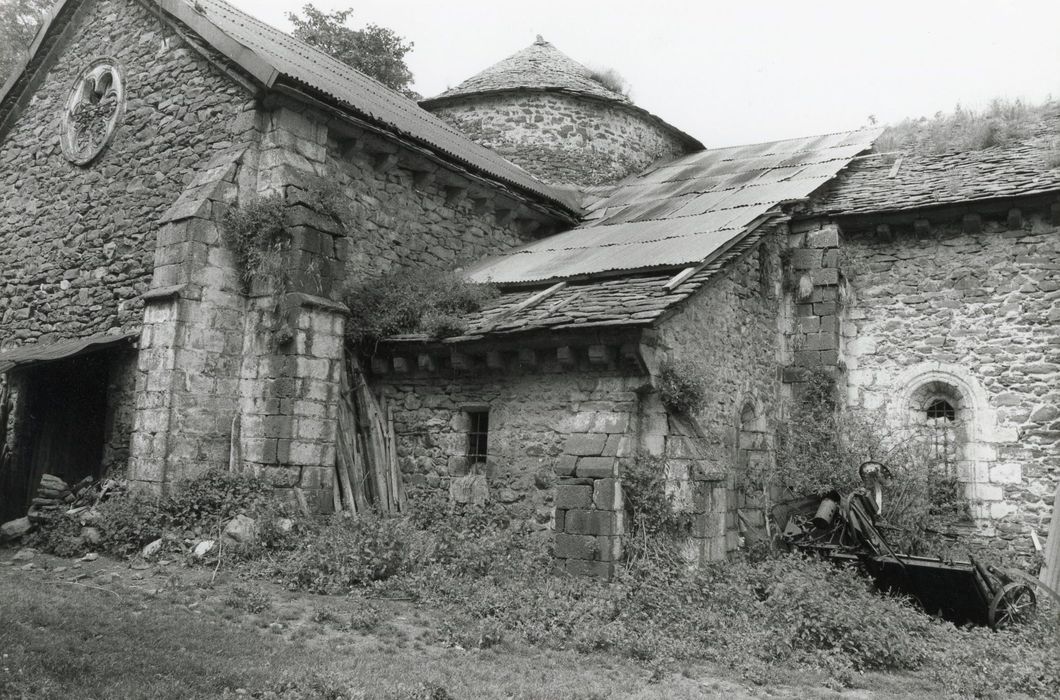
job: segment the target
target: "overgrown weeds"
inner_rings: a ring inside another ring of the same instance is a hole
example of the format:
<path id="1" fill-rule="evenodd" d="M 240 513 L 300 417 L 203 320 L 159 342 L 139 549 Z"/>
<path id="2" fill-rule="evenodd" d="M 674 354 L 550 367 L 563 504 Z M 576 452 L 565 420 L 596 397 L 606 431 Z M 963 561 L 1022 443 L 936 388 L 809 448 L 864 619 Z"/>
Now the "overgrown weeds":
<path id="1" fill-rule="evenodd" d="M 627 80 L 614 68 L 599 68 L 591 70 L 588 77 L 609 90 L 625 97 L 629 97 L 631 87 Z"/>
<path id="2" fill-rule="evenodd" d="M 390 273 L 355 286 L 348 290 L 344 300 L 352 312 L 347 327 L 347 340 L 356 347 L 367 348 L 384 337 L 407 333 L 424 333 L 433 337 L 447 337 L 461 334 L 467 330 L 466 315 L 479 310 L 500 292 L 491 285 L 468 283 L 456 272 L 425 270 L 403 270 Z"/>
<path id="3" fill-rule="evenodd" d="M 835 379 L 822 370 L 810 373 L 786 420 L 777 427 L 775 465 L 766 464 L 762 472 L 740 474 L 744 487 L 768 485 L 794 497 L 812 494 L 822 495 L 833 490 L 845 493 L 864 486 L 854 465 L 877 460 L 887 465 L 889 476 L 883 485 L 884 510 L 881 523 L 889 528 L 890 538 L 900 551 L 912 554 L 945 554 L 955 543 L 943 533 L 968 519 L 970 504 L 958 476 L 932 452 L 931 436 L 915 428 L 889 429 L 886 417 L 877 413 L 838 408 Z"/>
<path id="4" fill-rule="evenodd" d="M 997 146 L 1009 146 L 1032 135 L 1034 127 L 1040 117 L 1049 110 L 1055 108 L 1055 104 L 1029 105 L 1019 100 L 1013 101 L 994 99 L 985 110 L 974 110 L 957 105 L 951 113 L 938 112 L 931 118 L 907 119 L 890 127 L 877 139 L 875 147 L 878 152 L 910 151 L 932 154 L 957 153 L 982 150 Z"/>

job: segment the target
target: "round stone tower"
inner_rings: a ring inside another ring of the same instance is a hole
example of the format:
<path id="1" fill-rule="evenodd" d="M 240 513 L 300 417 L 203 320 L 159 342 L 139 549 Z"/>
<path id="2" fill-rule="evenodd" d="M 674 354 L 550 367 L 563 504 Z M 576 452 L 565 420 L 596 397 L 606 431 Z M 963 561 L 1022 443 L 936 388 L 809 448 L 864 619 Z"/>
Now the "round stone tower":
<path id="1" fill-rule="evenodd" d="M 421 106 L 463 131 L 473 140 L 501 154 L 547 183 L 580 187 L 611 184 L 642 171 L 656 161 L 673 159 L 703 148 L 700 142 L 636 105 L 627 96 L 608 87 L 593 77 L 593 72 L 567 56 L 539 36 L 533 44 L 437 96 L 420 102 Z"/>

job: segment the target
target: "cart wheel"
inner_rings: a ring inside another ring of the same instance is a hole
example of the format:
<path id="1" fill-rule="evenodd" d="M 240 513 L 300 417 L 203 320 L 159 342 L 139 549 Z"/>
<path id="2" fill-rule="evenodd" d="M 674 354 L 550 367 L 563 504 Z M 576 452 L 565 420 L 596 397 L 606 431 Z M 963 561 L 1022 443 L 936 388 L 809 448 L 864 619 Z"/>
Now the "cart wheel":
<path id="1" fill-rule="evenodd" d="M 1005 628 L 1014 623 L 1020 623 L 1030 618 L 1036 610 L 1037 603 L 1035 594 L 1029 586 L 1021 583 L 1010 582 L 1004 585 L 995 595 L 990 603 L 988 620 L 991 627 L 995 629 Z"/>

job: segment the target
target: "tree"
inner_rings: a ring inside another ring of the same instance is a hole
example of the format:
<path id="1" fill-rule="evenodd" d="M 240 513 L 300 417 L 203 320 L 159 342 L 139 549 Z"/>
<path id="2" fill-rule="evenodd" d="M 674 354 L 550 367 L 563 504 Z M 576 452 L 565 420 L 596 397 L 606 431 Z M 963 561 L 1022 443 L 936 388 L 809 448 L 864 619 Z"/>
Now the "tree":
<path id="1" fill-rule="evenodd" d="M 345 25 L 353 10 L 349 9 L 327 13 L 321 11 L 310 3 L 303 6 L 304 18 L 292 12 L 287 15 L 294 26 L 294 36 L 399 92 L 414 99 L 421 97 L 409 88 L 413 77 L 404 60 L 405 55 L 413 48 L 413 44 L 390 29 L 370 23 L 362 29 L 351 29 Z"/>
<path id="2" fill-rule="evenodd" d="M 52 0 L 1 0 L 0 5 L 0 86 L 5 82 L 24 57 L 46 12 L 52 6 Z"/>

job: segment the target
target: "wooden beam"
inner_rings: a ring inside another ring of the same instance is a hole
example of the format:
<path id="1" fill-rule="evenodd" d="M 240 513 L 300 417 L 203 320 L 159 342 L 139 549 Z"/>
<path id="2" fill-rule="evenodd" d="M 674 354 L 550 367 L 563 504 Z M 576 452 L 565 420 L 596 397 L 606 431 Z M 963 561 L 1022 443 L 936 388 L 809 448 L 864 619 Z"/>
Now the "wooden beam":
<path id="1" fill-rule="evenodd" d="M 371 359 L 371 368 L 373 373 L 379 375 L 385 374 L 388 372 L 390 365 L 386 358 L 377 356 L 373 356 Z"/>
<path id="2" fill-rule="evenodd" d="M 507 227 L 515 218 L 517 213 L 515 209 L 503 208 L 497 208 L 495 211 L 495 220 L 498 226 Z"/>
<path id="3" fill-rule="evenodd" d="M 931 230 L 931 224 L 929 220 L 925 218 L 920 218 L 913 221 L 913 225 L 914 233 L 919 236 L 926 236 L 930 234 Z"/>
<path id="4" fill-rule="evenodd" d="M 393 169 L 398 163 L 398 155 L 395 153 L 373 153 L 373 166 L 375 170 L 381 173 L 386 173 Z"/>
<path id="5" fill-rule="evenodd" d="M 473 213 L 480 215 L 484 214 L 489 210 L 490 202 L 490 198 L 479 196 L 474 196 L 470 198 L 473 203 Z"/>
<path id="6" fill-rule="evenodd" d="M 434 182 L 436 178 L 436 174 L 432 171 L 422 170 L 417 171 L 413 171 L 413 185 L 415 189 L 422 190 L 429 188 Z"/>
<path id="7" fill-rule="evenodd" d="M 691 267 L 688 267 L 679 272 L 664 284 L 663 289 L 668 292 L 672 291 L 689 279 L 699 268 L 695 266 Z"/>
<path id="8" fill-rule="evenodd" d="M 1051 221 L 1052 225 L 1056 226 L 1060 226 L 1060 202 L 1056 202 L 1051 205 L 1050 209 Z"/>
<path id="9" fill-rule="evenodd" d="M 975 213 L 971 213 L 969 214 L 965 214 L 962 218 L 962 226 L 964 233 L 975 234 L 982 232 L 982 219 L 980 215 Z"/>
<path id="10" fill-rule="evenodd" d="M 898 174 L 901 168 L 903 161 L 903 157 L 899 155 L 893 164 L 888 174 L 888 178 L 894 179 Z"/>
<path id="11" fill-rule="evenodd" d="M 876 228 L 876 235 L 878 239 L 885 242 L 889 242 L 893 240 L 891 227 L 887 224 L 879 224 Z"/>
<path id="12" fill-rule="evenodd" d="M 437 367 L 433 357 L 428 353 L 419 353 L 417 360 L 418 367 L 421 371 L 430 372 L 436 371 Z"/>
<path id="13" fill-rule="evenodd" d="M 401 374 L 406 374 L 411 370 L 407 358 L 395 356 L 392 360 L 395 372 Z"/>
<path id="14" fill-rule="evenodd" d="M 454 370 L 465 371 L 473 368 L 472 358 L 468 355 L 454 349 L 451 353 L 451 364 Z"/>
<path id="15" fill-rule="evenodd" d="M 538 359 L 536 350 L 529 348 L 520 348 L 518 351 L 518 359 L 520 364 L 527 367 L 535 367 L 538 363 Z"/>
<path id="16" fill-rule="evenodd" d="M 467 188 L 462 186 L 448 185 L 445 188 L 446 205 L 454 206 L 460 203 L 467 196 Z"/>
<path id="17" fill-rule="evenodd" d="M 1023 228 L 1023 219 L 1021 210 L 1018 208 L 1009 209 L 1007 216 L 1007 225 L 1009 230 L 1018 230 Z"/>
<path id="18" fill-rule="evenodd" d="M 596 344 L 588 346 L 588 357 L 590 364 L 603 365 L 609 365 L 613 363 L 615 355 L 613 349 L 609 346 L 601 344 Z"/>

